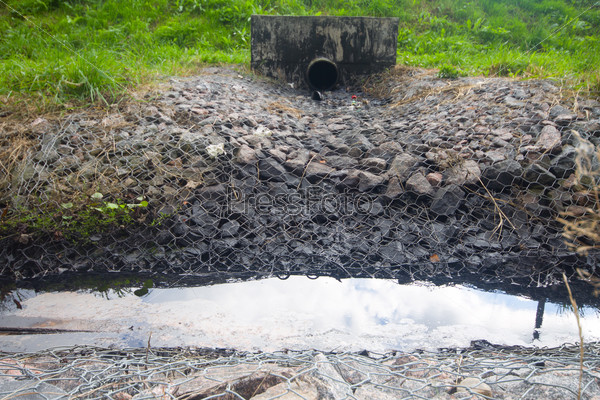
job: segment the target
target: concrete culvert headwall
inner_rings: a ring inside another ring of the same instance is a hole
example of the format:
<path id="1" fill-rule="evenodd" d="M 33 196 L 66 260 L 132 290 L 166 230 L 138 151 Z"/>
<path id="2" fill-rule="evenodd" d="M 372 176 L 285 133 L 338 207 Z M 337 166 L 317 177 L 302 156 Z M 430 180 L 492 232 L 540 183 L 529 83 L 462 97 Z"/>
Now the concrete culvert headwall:
<path id="1" fill-rule="evenodd" d="M 258 73 L 283 80 L 295 86 L 320 90 L 333 90 L 337 85 L 349 83 L 353 77 L 380 72 L 396 64 L 398 18 L 304 16 L 275 16 L 253 15 L 251 19 L 251 66 Z"/>

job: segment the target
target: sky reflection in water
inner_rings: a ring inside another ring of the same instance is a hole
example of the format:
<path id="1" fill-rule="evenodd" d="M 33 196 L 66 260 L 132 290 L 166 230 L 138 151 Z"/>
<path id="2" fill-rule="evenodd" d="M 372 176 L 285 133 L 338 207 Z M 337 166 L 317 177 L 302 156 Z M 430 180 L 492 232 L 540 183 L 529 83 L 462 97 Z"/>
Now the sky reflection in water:
<path id="1" fill-rule="evenodd" d="M 485 292 L 461 286 L 438 287 L 424 284 L 400 285 L 392 281 L 377 279 L 346 279 L 340 282 L 330 278 L 309 279 L 305 277 L 291 277 L 287 280 L 271 279 L 189 288 L 153 289 L 144 297 L 110 295 L 110 300 L 90 293 L 47 293 L 38 295 L 23 302 L 23 310 L 14 310 L 0 316 L 0 325 L 8 318 L 42 317 L 49 320 L 36 326 L 95 329 L 103 334 L 88 334 L 96 345 L 145 346 L 151 331 L 153 346 L 199 346 L 271 351 L 282 349 L 357 350 L 367 349 L 373 351 L 426 349 L 431 351 L 441 347 L 467 347 L 472 340 L 484 339 L 497 344 L 534 346 L 554 346 L 578 341 L 576 319 L 570 310 L 550 303 L 546 304 L 539 340 L 533 339 L 538 302 L 506 294 Z M 600 340 L 600 319 L 596 310 L 586 308 L 582 324 L 586 342 Z M 6 337 L 0 337 L 0 350 L 6 347 Z M 33 338 L 19 337 L 23 346 Z"/>

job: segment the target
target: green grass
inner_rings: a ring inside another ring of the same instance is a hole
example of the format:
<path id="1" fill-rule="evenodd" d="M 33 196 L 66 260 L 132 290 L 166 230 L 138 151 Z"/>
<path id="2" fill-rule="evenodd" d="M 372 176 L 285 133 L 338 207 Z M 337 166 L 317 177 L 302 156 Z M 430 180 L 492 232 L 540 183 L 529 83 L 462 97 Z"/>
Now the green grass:
<path id="1" fill-rule="evenodd" d="M 560 79 L 573 88 L 588 91 L 597 98 L 600 84 L 600 0 L 361 0 L 357 1 L 309 0 L 0 0 L 0 97 L 16 99 L 33 96 L 51 104 L 103 102 L 112 104 L 135 86 L 153 81 L 157 75 L 193 75 L 203 63 L 249 64 L 250 53 L 250 15 L 257 14 L 396 16 L 400 18 L 398 62 L 408 65 L 442 69 L 442 73 L 458 70 L 461 74 L 511 76 Z"/>

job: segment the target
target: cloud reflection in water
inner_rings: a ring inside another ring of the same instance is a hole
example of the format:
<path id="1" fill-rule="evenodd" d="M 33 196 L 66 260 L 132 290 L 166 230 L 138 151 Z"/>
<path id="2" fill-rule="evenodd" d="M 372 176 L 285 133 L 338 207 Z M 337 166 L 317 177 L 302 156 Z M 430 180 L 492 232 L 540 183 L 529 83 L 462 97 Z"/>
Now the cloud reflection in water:
<path id="1" fill-rule="evenodd" d="M 44 326 L 69 329 L 91 329 L 104 332 L 87 335 L 85 343 L 122 346 L 145 344 L 152 331 L 152 346 L 179 346 L 222 347 L 250 350 L 310 349 L 359 351 L 365 349 L 381 352 L 389 350 L 433 350 L 443 347 L 468 347 L 471 341 L 483 339 L 496 344 L 534 346 L 554 346 L 578 341 L 576 321 L 571 312 L 550 303 L 546 304 L 540 339 L 533 341 L 537 301 L 499 293 L 486 292 L 462 286 L 448 286 L 438 287 L 422 283 L 400 285 L 393 281 L 377 279 L 346 279 L 341 282 L 331 278 L 311 279 L 293 276 L 286 280 L 270 279 L 189 288 L 151 289 L 147 296 L 139 298 L 131 294 L 124 297 L 110 296 L 110 300 L 92 293 L 70 292 L 40 294 L 23 301 L 23 310 L 15 310 L 0 316 L 0 325 L 9 319 L 46 318 Z M 587 341 L 600 340 L 600 320 L 595 310 L 586 308 L 583 320 L 584 337 Z M 53 340 L 54 345 L 80 344 L 81 337 L 65 335 Z M 21 348 L 34 348 L 34 338 L 20 337 Z M 0 338 L 0 349 L 5 348 L 7 341 L 13 339 Z"/>

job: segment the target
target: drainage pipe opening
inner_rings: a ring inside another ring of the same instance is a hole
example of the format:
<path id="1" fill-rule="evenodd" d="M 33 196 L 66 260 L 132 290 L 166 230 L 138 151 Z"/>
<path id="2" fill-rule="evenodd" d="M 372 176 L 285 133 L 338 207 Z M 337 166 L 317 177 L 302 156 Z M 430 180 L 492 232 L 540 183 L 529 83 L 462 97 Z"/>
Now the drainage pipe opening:
<path id="1" fill-rule="evenodd" d="M 334 87 L 338 80 L 338 69 L 336 64 L 327 58 L 317 58 L 310 62 L 307 71 L 308 84 L 314 89 L 319 90 L 328 90 Z"/>

